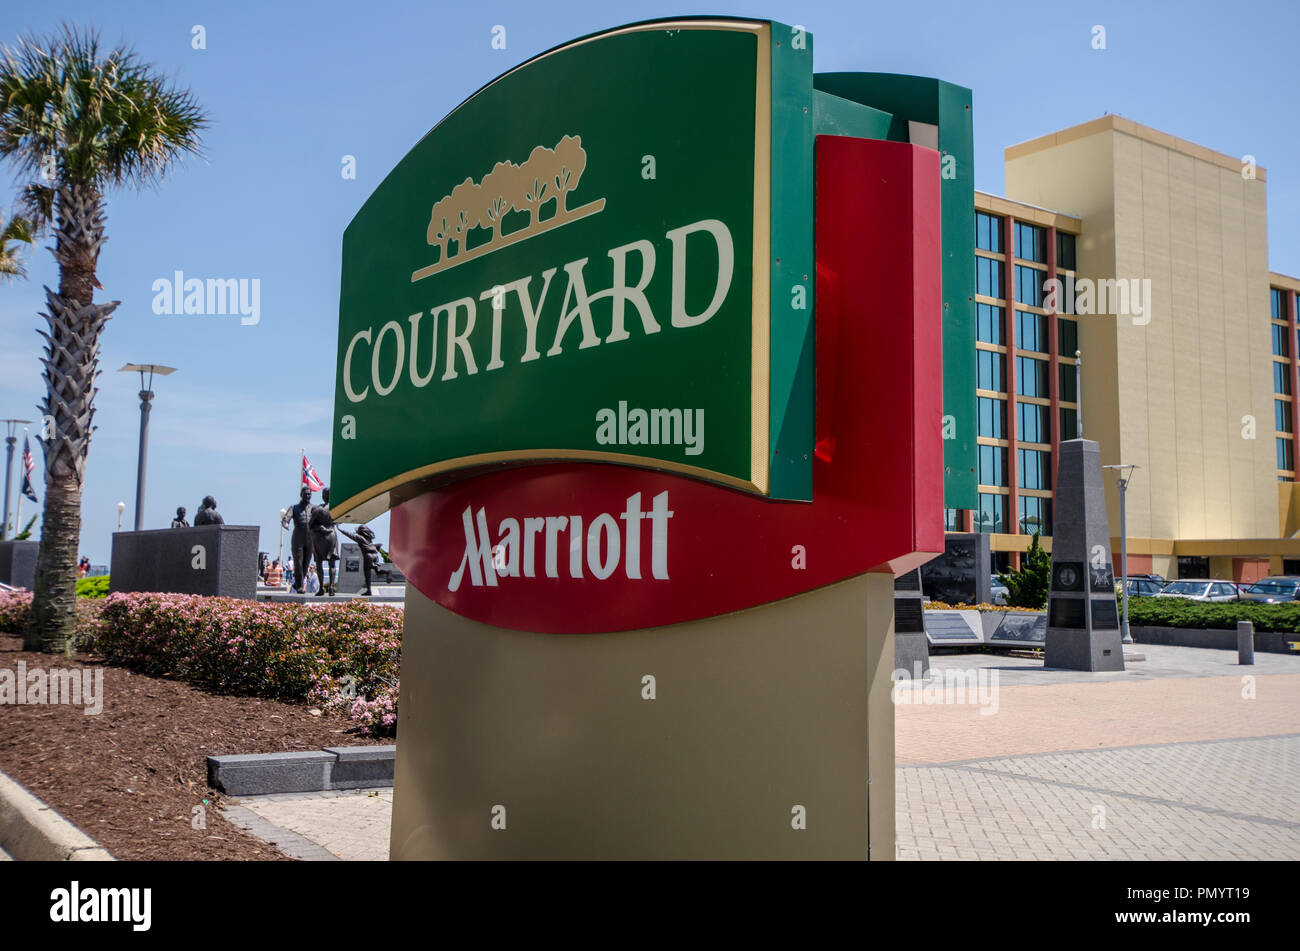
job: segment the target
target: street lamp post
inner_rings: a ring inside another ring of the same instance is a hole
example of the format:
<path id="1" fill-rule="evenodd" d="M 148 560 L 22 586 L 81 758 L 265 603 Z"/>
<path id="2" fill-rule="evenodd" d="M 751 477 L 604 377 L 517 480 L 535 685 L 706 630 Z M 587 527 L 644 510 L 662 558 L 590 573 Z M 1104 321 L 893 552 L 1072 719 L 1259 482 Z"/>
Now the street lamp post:
<path id="1" fill-rule="evenodd" d="M 122 517 L 127 503 L 120 501 L 116 504 L 117 514 L 117 531 L 120 532 L 122 528 Z"/>
<path id="2" fill-rule="evenodd" d="M 1117 480 L 1120 493 L 1121 513 L 1121 587 L 1123 606 L 1122 613 L 1121 632 L 1122 640 L 1131 640 L 1129 630 L 1128 596 L 1126 502 L 1126 491 L 1133 471 L 1140 467 L 1134 464 L 1103 465 L 1105 469 L 1117 470 Z"/>
<path id="3" fill-rule="evenodd" d="M 140 398 L 141 417 L 138 456 L 136 498 L 134 531 L 142 530 L 144 502 L 149 416 L 151 408 L 151 401 L 154 395 L 151 389 L 154 375 L 167 376 L 177 368 L 150 364 L 143 365 L 127 364 L 118 372 L 139 372 L 141 381 Z M 149 375 L 147 385 L 145 379 L 146 371 Z"/>
<path id="4" fill-rule="evenodd" d="M 1081 351 L 1076 349 L 1075 355 L 1076 363 L 1076 438 L 1082 439 L 1084 435 L 1082 409 L 1083 404 L 1082 373 L 1082 368 Z"/>
<path id="5" fill-rule="evenodd" d="M 12 419 L 0 420 L 7 425 L 6 446 L 6 460 L 4 498 L 4 507 L 2 517 L 0 521 L 0 541 L 8 538 L 9 515 L 12 469 L 12 462 L 16 441 L 16 426 L 30 423 L 30 420 Z M 15 532 L 18 527 L 15 523 Z"/>

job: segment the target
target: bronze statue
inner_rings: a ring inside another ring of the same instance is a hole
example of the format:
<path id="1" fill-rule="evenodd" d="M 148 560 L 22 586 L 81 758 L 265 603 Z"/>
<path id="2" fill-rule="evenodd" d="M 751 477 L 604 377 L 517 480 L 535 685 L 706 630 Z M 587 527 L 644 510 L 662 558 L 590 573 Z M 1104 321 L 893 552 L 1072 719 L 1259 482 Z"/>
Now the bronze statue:
<path id="1" fill-rule="evenodd" d="M 367 526 L 363 525 L 358 527 L 356 535 L 340 527 L 338 531 L 350 538 L 361 548 L 362 555 L 364 583 L 365 587 L 362 595 L 368 596 L 372 594 L 371 585 L 372 574 L 378 573 L 381 563 L 381 557 L 379 549 L 375 543 L 373 531 Z"/>
<path id="2" fill-rule="evenodd" d="M 320 586 L 316 596 L 337 594 L 338 552 L 338 543 L 329 506 L 329 487 L 322 489 L 322 504 L 314 507 L 309 521 Z M 329 581 L 327 582 L 327 568 Z"/>
<path id="3" fill-rule="evenodd" d="M 291 507 L 287 515 L 294 525 L 291 540 L 291 555 L 293 563 L 293 590 L 297 593 L 304 594 L 308 567 L 312 560 L 314 550 L 310 528 L 310 521 L 314 507 L 311 502 L 312 489 L 304 485 L 300 491 L 300 501 Z"/>
<path id="4" fill-rule="evenodd" d="M 179 528 L 190 527 L 189 523 L 186 519 L 186 508 L 182 506 L 177 508 L 176 515 L 171 524 L 171 528 Z"/>
<path id="5" fill-rule="evenodd" d="M 224 520 L 217 510 L 217 504 L 213 496 L 205 496 L 194 520 L 194 526 L 211 525 L 224 525 Z"/>

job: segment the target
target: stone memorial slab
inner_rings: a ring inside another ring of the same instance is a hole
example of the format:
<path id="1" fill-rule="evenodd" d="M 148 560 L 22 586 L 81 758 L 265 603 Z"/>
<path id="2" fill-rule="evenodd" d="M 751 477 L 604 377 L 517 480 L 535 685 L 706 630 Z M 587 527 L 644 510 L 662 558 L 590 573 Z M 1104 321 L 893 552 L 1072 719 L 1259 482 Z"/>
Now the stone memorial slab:
<path id="1" fill-rule="evenodd" d="M 1125 669 L 1119 626 L 1099 446 L 1095 441 L 1076 439 L 1060 443 L 1055 510 L 1051 580 L 1044 658 L 1046 667 L 1095 671 L 1116 671 Z"/>
<path id="2" fill-rule="evenodd" d="M 921 581 L 926 593 L 930 598 L 950 604 L 976 604 L 990 602 L 991 566 L 990 541 L 988 535 L 980 533 L 954 534 L 945 535 L 945 553 L 921 567 Z"/>
<path id="3" fill-rule="evenodd" d="M 259 528 L 255 526 L 208 525 L 187 528 L 165 529 L 114 533 L 110 577 L 110 591 L 115 592 L 160 592 L 232 597 L 253 600 L 256 595 Z"/>
<path id="4" fill-rule="evenodd" d="M 37 560 L 39 552 L 39 541 L 10 541 L 0 542 L 0 581 L 15 587 L 34 589 Z"/>
<path id="5" fill-rule="evenodd" d="M 994 646 L 1017 647 L 1043 647 L 1046 641 L 1047 617 L 1045 613 L 1021 613 L 1005 612 L 992 632 L 986 638 L 986 643 Z"/>
<path id="6" fill-rule="evenodd" d="M 924 612 L 926 633 L 931 645 L 945 647 L 984 644 L 984 639 L 980 612 L 973 610 L 928 610 Z"/>
<path id="7" fill-rule="evenodd" d="M 929 673 L 929 647 L 925 629 L 922 583 L 919 569 L 898 576 L 894 584 L 895 671 L 904 671 L 907 678 L 919 674 L 923 678 Z"/>

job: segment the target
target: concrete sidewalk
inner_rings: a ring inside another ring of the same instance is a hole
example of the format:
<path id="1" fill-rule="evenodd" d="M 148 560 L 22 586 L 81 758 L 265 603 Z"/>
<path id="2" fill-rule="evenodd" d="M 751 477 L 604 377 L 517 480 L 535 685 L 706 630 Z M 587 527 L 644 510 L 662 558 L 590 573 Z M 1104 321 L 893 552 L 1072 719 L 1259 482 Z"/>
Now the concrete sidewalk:
<path id="1" fill-rule="evenodd" d="M 1109 859 L 1300 859 L 1300 819 L 1295 790 L 1300 788 L 1300 656 L 1258 655 L 1256 667 L 1238 667 L 1235 652 L 1142 645 L 1148 660 L 1114 675 L 1044 670 L 1040 661 L 979 653 L 933 657 L 932 688 L 958 674 L 987 688 L 957 702 L 926 702 L 925 685 L 904 686 L 909 701 L 896 705 L 897 777 L 897 858 L 918 860 Z M 301 858 L 386 860 L 392 796 L 388 790 L 249 797 L 238 804 L 263 826 L 252 830 Z"/>

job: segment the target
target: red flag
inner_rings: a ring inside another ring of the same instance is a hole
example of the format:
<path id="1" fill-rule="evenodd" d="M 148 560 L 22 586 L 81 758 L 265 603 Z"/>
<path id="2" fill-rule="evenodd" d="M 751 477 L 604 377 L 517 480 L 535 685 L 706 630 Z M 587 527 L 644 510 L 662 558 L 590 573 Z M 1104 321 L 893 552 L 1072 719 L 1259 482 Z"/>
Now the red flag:
<path id="1" fill-rule="evenodd" d="M 305 455 L 302 456 L 302 485 L 309 487 L 312 491 L 319 491 L 324 488 L 324 484 L 320 479 Z"/>

